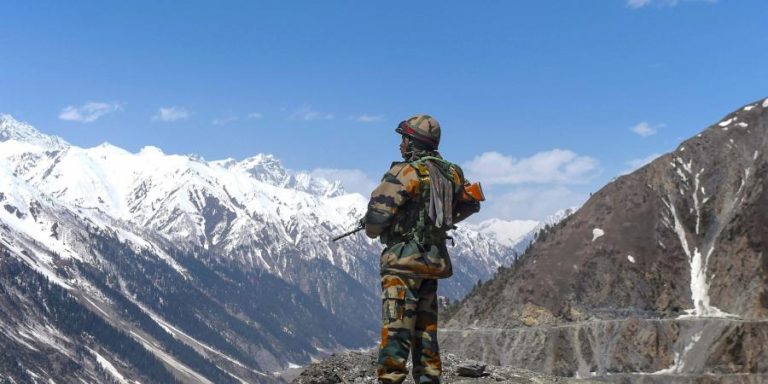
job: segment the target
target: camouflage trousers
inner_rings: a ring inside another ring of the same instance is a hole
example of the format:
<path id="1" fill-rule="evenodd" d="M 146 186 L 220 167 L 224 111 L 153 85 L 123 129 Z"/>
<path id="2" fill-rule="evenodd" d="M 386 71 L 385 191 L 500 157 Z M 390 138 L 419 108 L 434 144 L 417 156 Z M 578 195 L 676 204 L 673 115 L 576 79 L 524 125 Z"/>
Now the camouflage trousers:
<path id="1" fill-rule="evenodd" d="M 407 376 L 406 363 L 410 352 L 413 365 L 413 378 L 416 383 L 439 383 L 442 370 L 437 337 L 437 323 L 438 319 L 437 302 L 437 279 L 407 278 L 389 274 L 382 276 L 382 286 L 383 322 L 381 340 L 379 347 L 378 368 L 377 374 L 380 382 L 391 383 L 402 383 Z"/>

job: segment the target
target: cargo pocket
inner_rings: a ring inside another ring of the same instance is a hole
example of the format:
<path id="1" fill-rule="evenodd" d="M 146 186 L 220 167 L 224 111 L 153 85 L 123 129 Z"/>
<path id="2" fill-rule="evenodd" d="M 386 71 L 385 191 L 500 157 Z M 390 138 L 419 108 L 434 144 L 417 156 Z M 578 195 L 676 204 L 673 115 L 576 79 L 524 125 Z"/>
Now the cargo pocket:
<path id="1" fill-rule="evenodd" d="M 431 245 L 428 251 L 423 254 L 424 259 L 426 263 L 430 268 L 430 276 L 426 276 L 424 277 L 436 279 L 446 278 L 452 276 L 452 265 L 448 251 L 435 245 Z"/>
<path id="2" fill-rule="evenodd" d="M 383 310 L 382 317 L 385 322 L 390 323 L 396 321 L 402 320 L 403 318 L 405 307 L 405 297 L 406 295 L 405 288 L 400 286 L 392 286 L 394 287 L 389 287 L 382 290 Z"/>

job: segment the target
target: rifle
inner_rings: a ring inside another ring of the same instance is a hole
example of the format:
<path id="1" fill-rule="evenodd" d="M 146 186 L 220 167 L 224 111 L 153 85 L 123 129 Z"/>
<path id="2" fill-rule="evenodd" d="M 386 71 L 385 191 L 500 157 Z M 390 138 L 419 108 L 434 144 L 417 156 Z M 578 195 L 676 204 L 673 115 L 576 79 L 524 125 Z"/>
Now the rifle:
<path id="1" fill-rule="evenodd" d="M 364 218 L 358 221 L 356 226 L 355 229 L 335 237 L 331 240 L 334 242 L 343 238 L 347 237 L 360 231 L 364 229 L 365 229 L 365 223 Z"/>

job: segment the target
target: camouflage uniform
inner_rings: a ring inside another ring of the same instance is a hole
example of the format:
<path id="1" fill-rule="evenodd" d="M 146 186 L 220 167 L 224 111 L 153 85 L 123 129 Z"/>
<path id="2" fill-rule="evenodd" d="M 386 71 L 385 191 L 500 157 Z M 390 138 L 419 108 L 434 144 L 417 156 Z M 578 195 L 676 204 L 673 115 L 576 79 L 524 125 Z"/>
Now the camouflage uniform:
<path id="1" fill-rule="evenodd" d="M 438 383 L 442 370 L 437 337 L 438 312 L 437 307 L 437 279 L 409 278 L 391 274 L 382 275 L 383 321 L 377 374 L 380 381 L 399 383 L 407 377 L 406 361 L 410 350 L 412 353 L 413 375 L 415 383 Z"/>
<path id="2" fill-rule="evenodd" d="M 401 383 L 407 377 L 406 362 L 410 351 L 413 364 L 413 375 L 416 383 L 438 383 L 442 370 L 437 338 L 437 279 L 451 276 L 452 268 L 446 245 L 446 228 L 436 229 L 433 223 L 424 221 L 424 206 L 429 203 L 430 176 L 426 161 L 442 164 L 457 186 L 463 185 L 463 176 L 459 167 L 442 161 L 435 152 L 428 160 L 418 160 L 411 162 L 394 163 L 379 185 L 372 193 L 366 217 L 366 229 L 369 236 L 378 234 L 382 243 L 386 245 L 380 260 L 383 311 L 382 316 L 383 322 L 377 372 L 380 382 Z M 414 230 L 422 227 L 422 231 Z"/>

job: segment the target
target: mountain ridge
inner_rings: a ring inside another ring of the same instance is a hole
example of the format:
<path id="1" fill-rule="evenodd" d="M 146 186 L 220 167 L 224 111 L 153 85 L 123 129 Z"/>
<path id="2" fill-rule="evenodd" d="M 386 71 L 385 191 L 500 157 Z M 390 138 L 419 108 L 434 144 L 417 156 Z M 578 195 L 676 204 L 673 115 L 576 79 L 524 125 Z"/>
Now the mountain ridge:
<path id="1" fill-rule="evenodd" d="M 345 193 L 341 184 L 286 170 L 274 156 L 261 154 L 238 161 L 230 159 L 207 161 L 198 156 L 167 154 L 152 145 L 133 153 L 107 143 L 91 148 L 81 148 L 47 136 L 3 114 L 0 147 L 0 244 L 12 270 L 28 268 L 24 275 L 45 289 L 68 299 L 67 311 L 99 321 L 111 341 L 123 333 L 141 349 L 136 357 L 158 359 L 162 367 L 180 382 L 275 381 L 274 373 L 337 350 L 355 349 L 371 345 L 377 337 L 379 305 L 377 259 L 382 245 L 359 234 L 333 244 L 327 239 L 344 230 L 365 212 L 367 199 L 361 195 Z M 35 323 L 37 328 L 57 330 L 71 340 L 51 358 L 67 366 L 56 373 L 64 377 L 83 378 L 90 382 L 105 369 L 131 379 L 147 380 L 116 346 L 88 341 L 95 336 L 86 329 L 72 334 L 60 329 L 69 325 L 46 318 L 52 313 L 36 311 L 31 318 L 11 317 L 0 320 L 0 336 L 6 349 L 42 349 L 51 335 L 28 342 L 12 324 Z M 452 251 L 456 276 L 441 286 L 443 296 L 459 298 L 478 280 L 488 279 L 498 268 L 514 261 L 514 250 L 477 231 L 462 226 L 453 235 L 459 243 Z M 25 308 L 46 296 L 31 297 L 22 287 L 5 301 L 7 305 Z M 24 354 L 20 363 L 39 371 L 48 366 L 37 354 Z M 21 381 L 31 380 L 23 369 L 11 376 Z"/>
<path id="2" fill-rule="evenodd" d="M 619 177 L 596 192 L 578 211 L 539 236 L 529 249 L 517 262 L 474 290 L 457 307 L 440 342 L 449 350 L 513 365 L 527 364 L 545 372 L 568 376 L 599 376 L 611 381 L 622 382 L 616 373 L 626 373 L 632 381 L 642 382 L 642 375 L 662 374 L 675 376 L 724 375 L 722 380 L 736 380 L 738 375 L 757 374 L 755 381 L 765 376 L 768 356 L 762 347 L 768 339 L 768 240 L 766 236 L 768 199 L 768 98 L 740 107 L 667 153 L 632 173 Z M 503 347 L 517 345 L 517 351 Z M 536 340 L 536 346 L 525 341 Z"/>

